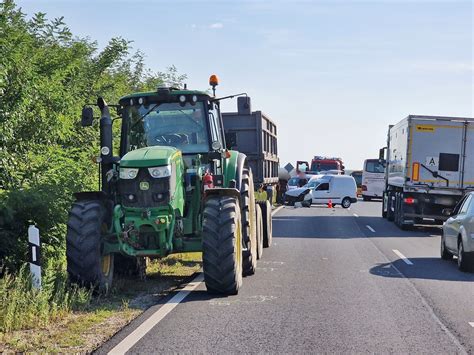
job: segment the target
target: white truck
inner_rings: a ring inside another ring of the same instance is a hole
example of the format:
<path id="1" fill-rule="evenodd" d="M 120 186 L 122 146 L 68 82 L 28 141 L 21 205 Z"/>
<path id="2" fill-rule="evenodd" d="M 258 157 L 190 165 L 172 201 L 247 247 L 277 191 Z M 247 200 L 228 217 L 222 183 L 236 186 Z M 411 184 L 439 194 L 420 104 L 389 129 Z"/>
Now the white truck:
<path id="1" fill-rule="evenodd" d="M 398 225 L 401 229 L 430 220 L 440 224 L 449 217 L 449 210 L 453 208 L 465 193 L 474 189 L 474 118 L 427 116 L 410 115 L 395 125 L 388 128 L 387 147 L 381 149 L 379 156 L 380 160 L 386 159 L 385 182 L 382 216 Z"/>

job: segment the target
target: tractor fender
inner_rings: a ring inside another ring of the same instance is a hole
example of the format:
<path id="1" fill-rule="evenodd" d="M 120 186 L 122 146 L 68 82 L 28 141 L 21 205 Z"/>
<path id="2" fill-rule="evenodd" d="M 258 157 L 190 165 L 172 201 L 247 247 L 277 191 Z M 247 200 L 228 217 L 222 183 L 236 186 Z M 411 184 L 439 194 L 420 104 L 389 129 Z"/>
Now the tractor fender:
<path id="1" fill-rule="evenodd" d="M 231 187 L 231 180 L 235 180 L 235 186 L 232 186 L 233 187 L 240 191 L 242 179 L 242 175 L 247 156 L 245 154 L 235 151 L 229 151 L 230 156 L 227 160 L 226 158 L 224 177 L 226 187 Z"/>

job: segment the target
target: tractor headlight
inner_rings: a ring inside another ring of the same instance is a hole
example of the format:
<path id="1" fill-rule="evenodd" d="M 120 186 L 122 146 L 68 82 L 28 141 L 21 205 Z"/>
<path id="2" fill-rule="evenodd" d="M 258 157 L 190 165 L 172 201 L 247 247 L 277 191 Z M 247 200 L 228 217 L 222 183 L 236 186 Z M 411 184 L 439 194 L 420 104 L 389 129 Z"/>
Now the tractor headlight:
<path id="1" fill-rule="evenodd" d="M 138 174 L 139 169 L 137 168 L 120 168 L 120 174 L 119 172 L 120 179 L 135 179 Z"/>
<path id="2" fill-rule="evenodd" d="M 150 174 L 153 178 L 160 178 L 167 177 L 171 176 L 171 166 L 170 165 L 164 166 L 148 168 L 148 170 Z"/>

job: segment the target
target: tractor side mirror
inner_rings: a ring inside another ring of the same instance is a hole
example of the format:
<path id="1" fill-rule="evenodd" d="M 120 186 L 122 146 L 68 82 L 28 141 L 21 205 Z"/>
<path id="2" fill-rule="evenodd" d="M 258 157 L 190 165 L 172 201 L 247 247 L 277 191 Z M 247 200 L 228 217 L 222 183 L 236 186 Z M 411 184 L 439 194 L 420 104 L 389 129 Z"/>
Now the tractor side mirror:
<path id="1" fill-rule="evenodd" d="M 379 151 L 379 160 L 382 161 L 384 160 L 385 156 L 385 149 L 387 148 L 381 148 Z"/>
<path id="2" fill-rule="evenodd" d="M 82 127 L 92 126 L 93 120 L 93 111 L 92 107 L 88 106 L 86 106 L 82 109 L 81 122 Z"/>

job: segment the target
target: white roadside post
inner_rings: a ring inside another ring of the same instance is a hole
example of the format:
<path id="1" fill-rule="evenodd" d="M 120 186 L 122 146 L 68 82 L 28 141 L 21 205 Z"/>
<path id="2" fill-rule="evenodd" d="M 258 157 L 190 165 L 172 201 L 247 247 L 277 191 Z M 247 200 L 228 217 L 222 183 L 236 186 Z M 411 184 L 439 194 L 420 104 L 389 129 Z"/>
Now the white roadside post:
<path id="1" fill-rule="evenodd" d="M 30 225 L 28 229 L 28 240 L 30 260 L 29 259 L 30 268 L 30 272 L 32 276 L 33 287 L 40 289 L 41 287 L 41 258 L 40 239 L 39 230 L 35 225 Z"/>

